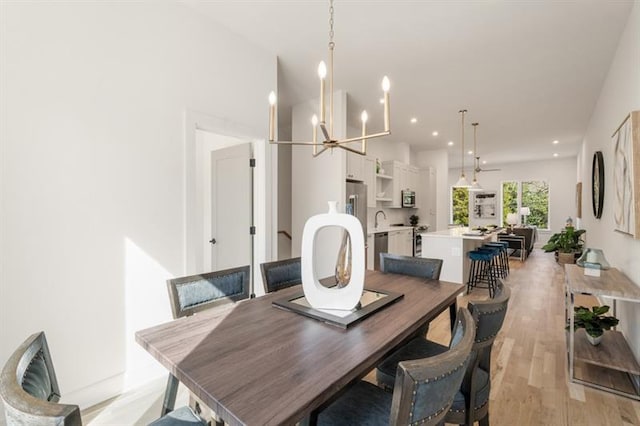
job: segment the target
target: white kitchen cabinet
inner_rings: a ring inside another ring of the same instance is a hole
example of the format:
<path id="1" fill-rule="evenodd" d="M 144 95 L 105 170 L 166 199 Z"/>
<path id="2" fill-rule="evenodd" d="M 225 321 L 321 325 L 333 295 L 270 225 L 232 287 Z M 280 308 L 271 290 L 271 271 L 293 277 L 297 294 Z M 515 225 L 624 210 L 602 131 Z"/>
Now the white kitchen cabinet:
<path id="1" fill-rule="evenodd" d="M 347 152 L 346 160 L 346 178 L 351 180 L 364 181 L 364 157 L 360 155 L 351 152 Z"/>
<path id="2" fill-rule="evenodd" d="M 399 231 L 388 231 L 388 253 L 396 254 L 400 254 L 402 243 L 402 238 Z"/>
<path id="3" fill-rule="evenodd" d="M 412 256 L 413 252 L 413 229 L 405 229 L 407 230 L 389 231 L 388 236 L 388 252 L 394 254 L 408 256 Z"/>
<path id="4" fill-rule="evenodd" d="M 375 208 L 376 204 L 377 184 L 375 159 L 370 157 L 363 157 L 363 178 L 364 182 L 367 186 L 367 207 Z"/>

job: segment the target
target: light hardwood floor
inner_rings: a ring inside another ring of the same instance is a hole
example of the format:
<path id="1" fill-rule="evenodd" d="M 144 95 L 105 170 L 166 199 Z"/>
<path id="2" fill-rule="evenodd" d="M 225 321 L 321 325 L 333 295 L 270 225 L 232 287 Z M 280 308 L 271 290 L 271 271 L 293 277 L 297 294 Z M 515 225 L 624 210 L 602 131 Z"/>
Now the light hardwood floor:
<path id="1" fill-rule="evenodd" d="M 511 260 L 512 273 L 505 282 L 513 290 L 505 323 L 494 345 L 492 356 L 492 387 L 490 403 L 490 424 L 497 426 L 558 425 L 640 425 L 640 402 L 574 384 L 569 385 L 567 378 L 564 325 L 563 269 L 554 262 L 553 255 L 535 250 L 526 262 Z M 84 423 L 90 425 L 117 425 L 146 424 L 158 417 L 166 379 L 161 379 L 137 390 L 105 402 L 82 412 Z M 433 322 L 429 332 L 429 338 L 447 344 L 450 335 L 447 311 Z M 460 296 L 459 303 L 464 306 L 467 300 L 487 298 L 487 290 L 476 289 L 468 296 Z M 188 395 L 181 385 L 177 405 L 187 404 Z M 366 379 L 371 380 L 375 375 L 369 374 Z"/>

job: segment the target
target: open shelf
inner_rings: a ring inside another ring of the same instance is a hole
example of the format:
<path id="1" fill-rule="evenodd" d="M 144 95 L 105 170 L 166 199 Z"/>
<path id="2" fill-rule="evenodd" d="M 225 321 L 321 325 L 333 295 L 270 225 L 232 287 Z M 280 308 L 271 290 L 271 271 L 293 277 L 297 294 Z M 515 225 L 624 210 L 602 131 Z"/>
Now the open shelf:
<path id="1" fill-rule="evenodd" d="M 385 179 L 392 180 L 393 178 L 393 176 L 386 175 L 380 174 L 376 174 L 376 177 L 381 179 Z"/>
<path id="2" fill-rule="evenodd" d="M 391 202 L 392 200 L 392 198 L 376 198 L 376 201 L 387 202 Z"/>
<path id="3" fill-rule="evenodd" d="M 604 332 L 602 342 L 596 346 L 591 345 L 587 340 L 585 329 L 580 329 L 576 331 L 574 343 L 574 355 L 575 359 L 586 363 L 634 374 L 640 376 L 640 368 L 627 342 L 621 332 L 612 330 Z"/>

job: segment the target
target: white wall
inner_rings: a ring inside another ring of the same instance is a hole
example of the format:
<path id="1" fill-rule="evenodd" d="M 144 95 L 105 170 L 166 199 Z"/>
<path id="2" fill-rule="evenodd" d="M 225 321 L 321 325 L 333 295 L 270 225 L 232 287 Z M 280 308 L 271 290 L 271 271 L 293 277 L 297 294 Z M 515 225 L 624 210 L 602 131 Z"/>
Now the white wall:
<path id="1" fill-rule="evenodd" d="M 522 162 L 495 166 L 502 170 L 491 172 L 482 172 L 477 175 L 478 180 L 485 191 L 496 191 L 498 199 L 498 209 L 501 213 L 501 182 L 506 181 L 543 180 L 549 183 L 549 231 L 539 230 L 536 246 L 542 246 L 551 234 L 558 232 L 564 227 L 568 217 L 576 218 L 575 200 L 576 196 L 576 159 L 572 158 L 552 158 L 546 161 Z M 469 221 L 472 226 L 491 224 L 500 224 L 500 217 L 492 220 L 473 219 L 472 214 Z M 460 169 L 452 169 L 449 174 L 448 185 L 450 189 L 460 177 Z M 447 217 L 450 217 L 450 195 L 447 202 Z M 467 171 L 467 177 L 471 178 L 472 173 Z"/>
<path id="2" fill-rule="evenodd" d="M 0 365 L 28 334 L 45 329 L 50 344 L 64 398 L 86 407 L 137 383 L 125 381 L 125 370 L 146 367 L 127 364 L 126 353 L 134 338 L 128 332 L 133 321 L 150 323 L 170 317 L 164 279 L 185 273 L 185 170 L 184 113 L 187 108 L 238 124 L 258 139 L 268 133 L 266 96 L 276 85 L 276 59 L 222 28 L 201 19 L 189 9 L 174 3 L 89 2 L 2 3 L 0 43 L 1 77 L 1 232 Z"/>
<path id="3" fill-rule="evenodd" d="M 420 167 L 433 167 L 436 177 L 436 223 L 431 223 L 430 231 L 435 231 L 447 229 L 449 221 L 450 187 L 448 183 L 449 179 L 448 152 L 445 150 L 436 150 L 432 151 L 422 151 L 417 153 L 417 157 L 414 164 Z"/>
<path id="4" fill-rule="evenodd" d="M 380 138 L 372 139 L 367 142 L 367 156 L 380 159 L 380 161 L 398 161 L 407 164 L 411 164 L 411 156 L 410 147 L 407 143 L 394 141 L 387 137 L 382 137 Z"/>
<path id="5" fill-rule="evenodd" d="M 613 143 L 610 137 L 626 115 L 633 110 L 640 110 L 640 3 L 635 2 L 630 16 L 604 83 L 598 101 L 591 118 L 583 143 L 583 148 L 578 159 L 578 168 L 581 172 L 580 178 L 583 183 L 583 226 L 587 231 L 587 246 L 603 249 L 609 263 L 618 268 L 636 284 L 640 286 L 640 239 L 635 240 L 628 236 L 614 232 L 613 203 Z M 591 168 L 593 153 L 601 150 L 604 158 L 605 174 L 605 190 L 602 219 L 595 219 L 591 206 Z M 628 339 L 636 357 L 640 360 L 640 305 L 620 303 L 618 316 L 620 320 L 620 327 Z"/>
<path id="6" fill-rule="evenodd" d="M 328 201 L 338 201 L 338 212 L 344 212 L 345 200 L 346 166 L 346 151 L 342 149 L 329 150 L 314 158 L 311 147 L 303 146 L 292 146 L 292 178 L 291 192 L 292 214 L 291 218 L 292 234 L 292 256 L 300 256 L 303 229 L 307 219 L 314 215 L 328 212 Z M 316 250 L 321 253 L 335 253 L 335 256 L 322 256 L 315 259 L 318 276 L 325 276 L 334 274 L 335 263 L 342 233 L 338 228 L 320 231 L 316 243 Z M 314 99 L 292 107 L 292 131 L 293 141 L 309 141 L 312 135 L 311 116 L 317 113 L 319 100 Z M 347 97 L 346 92 L 339 91 L 334 93 L 334 138 L 343 138 L 346 134 L 346 113 Z M 322 139 L 318 134 L 318 140 Z"/>

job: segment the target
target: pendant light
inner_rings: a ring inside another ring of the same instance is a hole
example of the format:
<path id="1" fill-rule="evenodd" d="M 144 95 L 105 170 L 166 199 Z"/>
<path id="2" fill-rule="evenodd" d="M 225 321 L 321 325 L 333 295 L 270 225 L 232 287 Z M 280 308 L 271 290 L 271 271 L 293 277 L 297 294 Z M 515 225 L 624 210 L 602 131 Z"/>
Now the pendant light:
<path id="1" fill-rule="evenodd" d="M 474 165 L 473 174 L 473 180 L 471 186 L 469 187 L 469 191 L 481 191 L 483 190 L 482 186 L 478 183 L 476 176 L 477 165 Z M 473 152 L 477 162 L 478 160 L 479 162 L 479 156 L 477 156 L 477 127 L 479 123 L 476 122 L 471 124 L 474 128 L 474 147 Z"/>
<path id="2" fill-rule="evenodd" d="M 464 109 L 459 111 L 461 115 L 461 146 L 462 162 L 461 175 L 459 179 L 454 186 L 458 188 L 469 188 L 470 186 L 465 176 L 464 169 L 464 119 L 466 111 L 468 110 Z"/>

